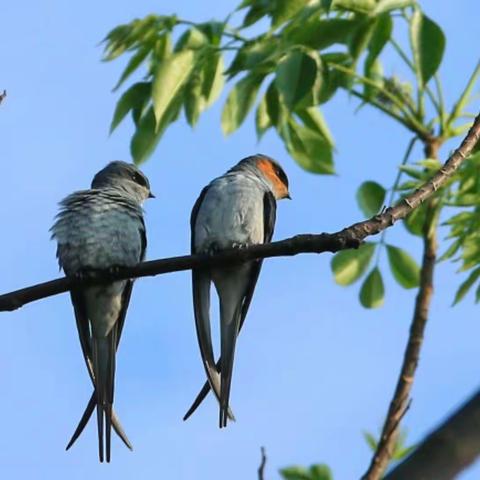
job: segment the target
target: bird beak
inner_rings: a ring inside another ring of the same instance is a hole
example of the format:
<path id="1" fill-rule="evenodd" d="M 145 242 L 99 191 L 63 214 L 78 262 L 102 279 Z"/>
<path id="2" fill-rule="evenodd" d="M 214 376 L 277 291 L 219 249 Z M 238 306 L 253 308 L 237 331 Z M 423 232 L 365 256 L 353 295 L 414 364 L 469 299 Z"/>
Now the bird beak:
<path id="1" fill-rule="evenodd" d="M 288 192 L 284 198 L 291 200 L 292 200 L 292 198 L 289 192 Z"/>
<path id="2" fill-rule="evenodd" d="M 148 197 L 149 198 L 156 198 L 154 194 L 150 191 Z"/>

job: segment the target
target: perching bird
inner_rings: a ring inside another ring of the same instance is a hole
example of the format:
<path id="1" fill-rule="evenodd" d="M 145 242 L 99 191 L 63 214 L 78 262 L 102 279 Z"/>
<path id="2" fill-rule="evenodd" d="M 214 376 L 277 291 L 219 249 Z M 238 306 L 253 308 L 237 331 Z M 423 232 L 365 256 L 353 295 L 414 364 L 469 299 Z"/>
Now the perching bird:
<path id="1" fill-rule="evenodd" d="M 117 268 L 134 266 L 144 259 L 147 241 L 142 206 L 144 200 L 153 196 L 147 177 L 133 165 L 118 160 L 109 164 L 95 175 L 90 189 L 76 192 L 68 196 L 60 203 L 61 209 L 52 228 L 52 237 L 58 241 L 57 254 L 59 264 L 67 276 L 80 278 L 92 272 L 113 271 Z M 91 286 L 72 289 L 70 293 L 83 355 L 95 390 L 67 449 L 71 446 L 82 431 L 96 406 L 97 411 L 99 454 L 100 463 L 104 461 L 104 426 L 105 438 L 106 462 L 110 461 L 112 426 L 127 446 L 132 448 L 112 408 L 114 395 L 115 358 L 132 290 L 132 280 L 122 280 Z"/>
<path id="2" fill-rule="evenodd" d="M 213 253 L 226 248 L 242 248 L 250 245 L 269 242 L 272 238 L 276 215 L 276 199 L 290 198 L 288 187 L 288 179 L 282 168 L 272 159 L 264 155 L 258 154 L 244 159 L 222 176 L 212 181 L 201 193 L 193 208 L 191 218 L 191 253 Z M 232 266 L 192 270 L 193 303 L 197 335 L 201 354 L 208 380 L 185 416 L 184 421 L 193 413 L 211 388 L 220 404 L 219 428 L 227 426 L 227 417 L 234 419 L 229 407 L 229 399 L 236 339 L 247 313 L 262 264 L 261 259 Z M 220 312 L 221 357 L 215 365 L 211 339 L 209 314 L 210 302 L 210 287 L 212 280 L 219 296 Z"/>

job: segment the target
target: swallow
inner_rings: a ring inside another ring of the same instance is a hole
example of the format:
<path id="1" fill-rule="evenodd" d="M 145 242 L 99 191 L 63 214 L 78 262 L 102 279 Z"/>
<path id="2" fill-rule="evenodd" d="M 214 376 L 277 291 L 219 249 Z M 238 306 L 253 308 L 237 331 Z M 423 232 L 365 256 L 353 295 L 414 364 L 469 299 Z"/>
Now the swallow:
<path id="1" fill-rule="evenodd" d="M 144 260 L 147 244 L 142 205 L 145 200 L 153 197 L 147 177 L 133 165 L 124 162 L 116 161 L 110 163 L 94 176 L 90 189 L 76 192 L 66 197 L 60 204 L 60 209 L 52 229 L 52 238 L 57 241 L 57 258 L 67 277 L 84 278 L 96 272 L 110 272 L 122 267 L 131 267 Z M 70 293 L 83 356 L 94 388 L 93 393 L 77 428 L 66 450 L 71 447 L 83 430 L 96 407 L 97 413 L 98 449 L 100 462 L 111 460 L 111 432 L 112 426 L 129 449 L 131 445 L 113 409 L 116 354 L 124 324 L 133 286 L 133 280 L 120 280 L 89 286 L 73 288 Z"/>
<path id="2" fill-rule="evenodd" d="M 244 159 L 222 176 L 215 179 L 203 189 L 193 208 L 191 216 L 191 254 L 211 254 L 227 248 L 243 248 L 251 245 L 270 242 L 273 234 L 276 217 L 276 200 L 290 198 L 288 178 L 280 165 L 268 156 L 258 154 Z M 192 270 L 193 305 L 197 337 L 202 360 L 208 380 L 184 417 L 184 421 L 193 413 L 211 389 L 219 402 L 219 427 L 226 427 L 228 419 L 235 420 L 229 406 L 229 400 L 236 341 L 239 332 L 244 323 L 262 265 L 262 260 L 254 260 L 239 265 Z M 210 289 L 212 281 L 218 294 L 220 311 L 221 357 L 215 364 L 212 344 L 209 313 L 210 305 Z"/>

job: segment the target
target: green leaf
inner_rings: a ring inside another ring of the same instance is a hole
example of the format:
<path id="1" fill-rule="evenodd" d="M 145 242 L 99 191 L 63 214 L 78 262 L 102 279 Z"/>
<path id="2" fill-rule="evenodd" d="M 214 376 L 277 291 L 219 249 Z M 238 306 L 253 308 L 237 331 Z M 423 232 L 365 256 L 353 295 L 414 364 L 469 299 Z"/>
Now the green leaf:
<path id="1" fill-rule="evenodd" d="M 136 54 L 132 56 L 122 74 L 119 80 L 113 89 L 115 92 L 131 74 L 141 65 L 152 50 L 153 46 L 153 43 L 147 43 L 143 48 L 139 48 Z"/>
<path id="2" fill-rule="evenodd" d="M 389 263 L 393 276 L 400 285 L 407 289 L 418 287 L 420 278 L 420 269 L 415 260 L 405 251 L 399 248 L 387 244 L 387 251 Z"/>
<path id="3" fill-rule="evenodd" d="M 329 12 L 332 6 L 333 0 L 321 0 L 321 4 L 323 8 L 324 8 L 327 13 Z"/>
<path id="4" fill-rule="evenodd" d="M 417 4 L 415 0 L 380 0 L 373 11 L 371 15 L 379 15 L 383 13 L 389 12 L 393 10 L 400 9 Z"/>
<path id="5" fill-rule="evenodd" d="M 270 0 L 258 0 L 254 2 L 251 2 L 252 6 L 251 7 L 246 14 L 243 23 L 243 28 L 251 25 L 255 23 L 267 14 L 270 10 Z"/>
<path id="6" fill-rule="evenodd" d="M 353 12 L 361 14 L 370 12 L 374 9 L 375 5 L 375 0 L 334 0 L 333 4 L 335 8 L 339 9 Z"/>
<path id="7" fill-rule="evenodd" d="M 366 69 L 369 65 L 373 64 L 384 48 L 386 44 L 391 37 L 393 26 L 392 18 L 388 14 L 384 14 L 377 17 L 373 32 L 368 45 L 368 55 L 366 61 Z"/>
<path id="8" fill-rule="evenodd" d="M 271 120 L 268 114 L 266 96 L 264 96 L 260 102 L 257 108 L 255 121 L 256 131 L 259 140 L 263 135 L 272 125 Z"/>
<path id="9" fill-rule="evenodd" d="M 410 23 L 410 39 L 416 67 L 417 74 L 420 84 L 424 86 L 436 72 L 442 60 L 446 42 L 444 34 L 440 27 L 417 8 L 413 13 Z"/>
<path id="10" fill-rule="evenodd" d="M 171 35 L 168 33 L 156 40 L 151 57 L 150 56 L 149 66 L 148 70 L 150 75 L 154 75 L 158 67 L 161 62 L 172 54 L 172 46 Z"/>
<path id="11" fill-rule="evenodd" d="M 176 96 L 187 82 L 194 65 L 194 59 L 195 55 L 192 50 L 185 50 L 171 55 L 161 62 L 158 66 L 154 79 L 152 92 L 155 116 L 157 124 L 161 122 L 162 118 L 166 111 L 175 99 Z"/>
<path id="12" fill-rule="evenodd" d="M 242 124 L 253 105 L 262 80 L 264 76 L 248 75 L 241 80 L 233 87 L 228 96 L 222 114 L 221 124 L 223 132 L 227 135 L 235 131 Z"/>
<path id="13" fill-rule="evenodd" d="M 313 480 L 333 480 L 332 472 L 328 466 L 324 464 L 315 464 L 317 465 L 312 465 L 310 468 L 310 479 Z"/>
<path id="14" fill-rule="evenodd" d="M 272 27 L 275 28 L 284 23 L 288 20 L 298 12 L 304 7 L 305 7 L 309 0 L 278 0 L 272 13 Z"/>
<path id="15" fill-rule="evenodd" d="M 207 37 L 203 32 L 193 26 L 192 28 L 188 30 L 181 36 L 177 42 L 175 47 L 175 51 L 178 52 L 189 49 L 193 50 L 197 50 L 202 48 L 210 42 Z"/>
<path id="16" fill-rule="evenodd" d="M 129 112 L 131 110 L 145 103 L 150 96 L 152 86 L 150 82 L 140 82 L 134 84 L 127 90 L 122 95 L 117 103 L 110 128 L 110 133 L 114 131 L 114 130 Z"/>
<path id="17" fill-rule="evenodd" d="M 364 430 L 363 435 L 365 440 L 368 445 L 373 452 L 375 452 L 378 444 L 378 442 L 374 435 L 369 432 L 365 431 Z"/>
<path id="18" fill-rule="evenodd" d="M 264 36 L 261 38 L 250 42 L 246 42 L 240 49 L 229 67 L 225 73 L 231 77 L 237 73 L 244 70 L 258 70 L 262 64 L 272 61 L 277 51 L 278 47 L 277 42 L 272 41 L 272 37 Z"/>
<path id="19" fill-rule="evenodd" d="M 223 57 L 219 52 L 215 52 L 206 60 L 204 68 L 204 75 L 201 95 L 206 99 L 206 105 L 209 106 L 219 97 L 224 85 L 224 77 L 223 73 L 224 69 Z"/>
<path id="20" fill-rule="evenodd" d="M 317 62 L 313 55 L 317 54 L 313 52 L 309 53 L 299 50 L 293 50 L 288 53 L 285 58 L 281 61 L 276 70 L 276 77 L 275 81 L 278 90 L 282 96 L 286 106 L 292 111 L 295 106 L 310 90 L 315 82 L 317 71 Z"/>
<path id="21" fill-rule="evenodd" d="M 357 201 L 360 208 L 366 217 L 371 217 L 378 214 L 383 205 L 385 198 L 386 190 L 379 184 L 372 181 L 366 181 L 360 185 L 356 195 Z"/>
<path id="22" fill-rule="evenodd" d="M 348 42 L 349 50 L 354 62 L 356 62 L 361 54 L 362 54 L 369 43 L 376 26 L 376 20 L 369 17 L 367 17 L 360 22 L 352 32 Z"/>
<path id="23" fill-rule="evenodd" d="M 316 50 L 322 50 L 337 43 L 343 44 L 347 44 L 352 34 L 355 30 L 358 24 L 358 20 L 354 20 L 337 18 L 321 20 L 316 19 L 305 24 L 300 25 L 289 34 L 288 40 L 293 43 L 305 45 Z"/>
<path id="24" fill-rule="evenodd" d="M 185 102 L 184 104 L 185 108 L 185 115 L 190 126 L 195 126 L 201 113 L 206 105 L 205 99 L 202 95 L 202 86 L 203 76 L 200 71 L 196 71 L 191 76 L 184 94 Z"/>
<path id="25" fill-rule="evenodd" d="M 452 242 L 452 243 L 438 260 L 439 262 L 452 258 L 458 251 L 462 245 L 462 241 L 459 239 L 455 240 L 457 241 Z"/>
<path id="26" fill-rule="evenodd" d="M 132 156 L 134 161 L 137 165 L 145 161 L 155 148 L 161 136 L 156 134 L 156 125 L 154 113 L 152 108 L 150 108 L 145 115 L 141 118 L 136 130 L 132 138 L 130 147 Z"/>
<path id="27" fill-rule="evenodd" d="M 309 172 L 321 174 L 333 174 L 334 172 L 332 149 L 327 140 L 317 132 L 290 119 L 286 125 L 280 127 L 280 133 L 285 143 L 287 150 L 300 166 Z"/>
<path id="28" fill-rule="evenodd" d="M 332 148 L 334 147 L 334 142 L 333 137 L 330 131 L 321 111 L 318 107 L 311 107 L 300 111 L 296 112 L 300 119 L 301 119 L 305 126 L 321 134 Z"/>
<path id="29" fill-rule="evenodd" d="M 453 305 L 455 305 L 461 301 L 470 289 L 480 276 L 480 267 L 479 267 L 472 271 L 466 280 L 461 284 L 456 293 Z"/>
<path id="30" fill-rule="evenodd" d="M 418 236 L 423 236 L 423 227 L 425 222 L 426 216 L 426 209 L 422 204 L 416 208 L 404 219 L 403 223 L 407 230 L 412 234 Z"/>
<path id="31" fill-rule="evenodd" d="M 166 128 L 169 124 L 177 119 L 180 111 L 183 99 L 180 97 L 171 102 L 160 123 L 156 122 L 152 106 L 147 111 L 137 122 L 137 128 L 132 138 L 130 148 L 133 159 L 137 165 L 142 163 L 152 154 L 161 138 Z"/>
<path id="32" fill-rule="evenodd" d="M 280 473 L 285 480 L 311 480 L 311 477 L 308 471 L 304 467 L 294 466 L 292 467 L 288 467 L 280 470 Z"/>
<path id="33" fill-rule="evenodd" d="M 366 308 L 377 308 L 383 305 L 384 301 L 384 286 L 382 277 L 378 267 L 375 267 L 369 274 L 365 280 L 361 288 L 359 296 L 361 304 Z"/>
<path id="34" fill-rule="evenodd" d="M 392 457 L 393 460 L 397 461 L 401 460 L 405 458 L 412 452 L 417 448 L 417 445 L 411 445 L 411 446 L 403 448 L 396 449 Z"/>
<path id="35" fill-rule="evenodd" d="M 272 81 L 267 89 L 265 97 L 266 103 L 267 112 L 270 119 L 273 125 L 280 131 L 283 127 L 286 121 L 288 114 L 286 107 L 283 104 L 280 98 L 279 93 L 274 81 Z"/>
<path id="36" fill-rule="evenodd" d="M 424 178 L 426 173 L 422 170 L 420 170 L 418 166 L 414 165 L 400 165 L 398 168 L 412 178 L 419 180 L 425 179 Z"/>
<path id="37" fill-rule="evenodd" d="M 348 250 L 343 250 L 334 255 L 331 262 L 331 268 L 334 274 L 335 281 L 340 285 L 345 286 L 353 284 L 356 281 L 366 272 L 374 253 L 376 245 L 373 243 L 364 243 L 356 250 L 352 249 Z"/>
<path id="38" fill-rule="evenodd" d="M 211 44 L 215 46 L 219 46 L 221 42 L 222 36 L 225 29 L 226 23 L 213 20 L 199 24 L 195 25 L 199 30 L 207 36 L 208 40 Z"/>
<path id="39" fill-rule="evenodd" d="M 379 88 L 376 88 L 370 84 L 364 83 L 364 92 L 365 98 L 369 100 L 376 97 L 379 93 L 379 89 L 384 86 L 384 82 L 383 69 L 381 63 L 377 57 L 373 63 L 365 62 L 365 77 L 372 81 Z"/>

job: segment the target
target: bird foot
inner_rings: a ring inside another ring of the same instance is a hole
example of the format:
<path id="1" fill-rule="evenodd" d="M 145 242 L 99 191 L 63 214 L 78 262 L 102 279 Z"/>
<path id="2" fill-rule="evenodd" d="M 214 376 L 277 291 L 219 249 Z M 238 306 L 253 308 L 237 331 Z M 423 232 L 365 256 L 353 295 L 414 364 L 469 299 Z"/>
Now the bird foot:
<path id="1" fill-rule="evenodd" d="M 234 249 L 244 249 L 248 247 L 249 245 L 250 244 L 239 242 L 234 242 L 231 247 Z"/>
<path id="2" fill-rule="evenodd" d="M 85 267 L 75 273 L 74 277 L 76 281 L 83 282 L 97 280 L 99 277 L 99 273 L 100 273 L 97 269 L 90 267 Z"/>
<path id="3" fill-rule="evenodd" d="M 108 268 L 107 271 L 109 275 L 118 276 L 121 271 L 122 267 L 118 266 L 119 265 L 115 265 Z"/>
<path id="4" fill-rule="evenodd" d="M 213 242 L 207 247 L 206 254 L 210 256 L 213 256 L 217 254 L 221 251 L 221 249 L 218 244 L 219 243 Z"/>

